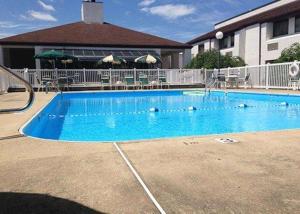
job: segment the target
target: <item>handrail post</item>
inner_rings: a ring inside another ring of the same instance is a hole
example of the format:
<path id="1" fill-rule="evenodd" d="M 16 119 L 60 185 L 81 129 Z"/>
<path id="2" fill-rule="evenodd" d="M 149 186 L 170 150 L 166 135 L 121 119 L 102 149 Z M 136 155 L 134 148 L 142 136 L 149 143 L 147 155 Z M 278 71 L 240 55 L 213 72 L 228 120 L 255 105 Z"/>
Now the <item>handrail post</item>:
<path id="1" fill-rule="evenodd" d="M 20 112 L 25 110 L 29 108 L 32 104 L 34 100 L 34 91 L 32 86 L 29 82 L 25 80 L 17 74 L 15 73 L 11 70 L 1 65 L 0 66 L 0 70 L 7 73 L 20 81 L 24 83 L 26 89 L 29 93 L 29 97 L 27 102 L 25 106 L 21 108 L 5 109 L 0 109 L 0 114 L 7 114 L 11 113 Z"/>

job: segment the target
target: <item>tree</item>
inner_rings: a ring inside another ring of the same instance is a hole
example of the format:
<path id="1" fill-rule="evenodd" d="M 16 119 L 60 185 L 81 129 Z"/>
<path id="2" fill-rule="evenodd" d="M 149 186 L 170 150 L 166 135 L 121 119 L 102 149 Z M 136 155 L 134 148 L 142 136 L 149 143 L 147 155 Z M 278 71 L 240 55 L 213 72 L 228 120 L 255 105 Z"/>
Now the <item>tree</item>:
<path id="1" fill-rule="evenodd" d="M 277 63 L 292 62 L 296 60 L 299 61 L 300 61 L 300 43 L 295 43 L 290 46 L 290 47 L 283 50 L 280 57 L 276 60 L 276 64 Z"/>
<path id="2" fill-rule="evenodd" d="M 204 68 L 211 69 L 218 68 L 218 59 L 219 53 L 217 50 L 213 49 L 214 50 L 207 51 L 201 54 L 199 54 L 194 58 L 191 61 L 187 66 L 187 68 L 194 69 Z M 232 67 L 238 67 L 245 66 L 245 63 L 243 59 L 239 57 L 233 57 L 226 55 L 221 55 L 220 60 L 220 66 L 221 68 Z"/>

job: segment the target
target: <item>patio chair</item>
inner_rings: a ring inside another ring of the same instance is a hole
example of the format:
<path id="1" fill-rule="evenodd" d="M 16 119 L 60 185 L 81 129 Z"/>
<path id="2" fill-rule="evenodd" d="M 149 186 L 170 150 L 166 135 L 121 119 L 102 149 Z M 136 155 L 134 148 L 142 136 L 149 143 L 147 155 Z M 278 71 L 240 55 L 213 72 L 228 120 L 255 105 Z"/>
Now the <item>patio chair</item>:
<path id="1" fill-rule="evenodd" d="M 105 85 L 106 86 L 111 86 L 110 77 L 107 75 L 101 75 L 101 85 L 104 90 Z"/>
<path id="2" fill-rule="evenodd" d="M 139 77 L 139 81 L 141 85 L 142 90 L 144 87 L 146 88 L 149 87 L 149 81 L 148 76 L 144 74 L 140 74 Z"/>
<path id="3" fill-rule="evenodd" d="M 57 81 L 58 85 L 58 88 L 62 90 L 62 89 L 67 90 L 71 89 L 70 88 L 70 84 L 71 86 L 74 82 L 74 79 L 71 77 L 60 77 L 60 79 L 59 77 Z"/>
<path id="4" fill-rule="evenodd" d="M 126 84 L 124 82 L 120 81 L 116 81 L 113 85 L 114 88 L 115 86 L 115 90 L 118 90 L 120 87 L 122 91 L 123 90 L 126 88 Z"/>
<path id="5" fill-rule="evenodd" d="M 244 88 L 248 88 L 246 87 L 249 86 L 250 80 L 250 73 L 248 73 L 245 78 L 239 78 L 238 81 L 238 85 L 241 84 L 245 85 L 244 86 Z"/>
<path id="6" fill-rule="evenodd" d="M 237 75 L 233 74 L 230 75 L 226 77 L 225 78 L 225 87 L 226 89 L 228 85 L 231 87 L 233 87 L 234 85 L 238 88 L 239 83 L 238 85 L 239 80 Z"/>
<path id="7" fill-rule="evenodd" d="M 167 82 L 167 77 L 164 75 L 160 76 L 159 77 L 159 83 L 162 89 L 163 89 L 163 86 L 168 86 L 166 87 L 170 88 L 170 86 L 169 82 Z"/>
<path id="8" fill-rule="evenodd" d="M 134 87 L 138 87 L 137 83 L 135 81 L 133 76 L 129 75 L 130 76 L 126 76 L 124 77 L 125 81 L 125 87 L 127 90 L 131 87 L 136 88 Z"/>
<path id="9" fill-rule="evenodd" d="M 300 86 L 300 81 L 299 77 L 290 77 L 289 79 L 288 86 L 289 88 L 295 90 L 299 90 Z"/>

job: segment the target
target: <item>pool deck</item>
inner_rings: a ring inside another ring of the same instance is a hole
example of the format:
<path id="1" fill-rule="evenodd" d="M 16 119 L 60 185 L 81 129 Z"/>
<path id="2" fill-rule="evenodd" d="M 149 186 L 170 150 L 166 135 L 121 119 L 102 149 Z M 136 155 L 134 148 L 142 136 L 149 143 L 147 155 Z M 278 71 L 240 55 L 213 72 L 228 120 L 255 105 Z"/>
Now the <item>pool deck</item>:
<path id="1" fill-rule="evenodd" d="M 130 143 L 119 143 L 120 147 L 163 209 L 168 213 L 300 213 L 300 130 L 289 130 L 286 131 L 261 132 L 160 140 Z M 53 94 L 37 93 L 36 100 L 32 108 L 28 111 L 23 113 L 0 116 L 0 213 L 22 213 L 34 209 L 36 213 L 71 213 L 122 213 L 159 213 L 119 154 L 113 144 L 72 143 L 52 142 L 28 138 L 20 135 L 18 129 L 55 95 Z M 20 103 L 24 98 L 22 92 L 8 95 L 0 95 L 0 108 L 15 103 Z M 217 143 L 214 138 L 228 137 L 236 139 L 241 142 L 234 144 L 225 144 Z M 292 91 L 269 90 L 266 92 L 285 93 L 300 93 Z"/>

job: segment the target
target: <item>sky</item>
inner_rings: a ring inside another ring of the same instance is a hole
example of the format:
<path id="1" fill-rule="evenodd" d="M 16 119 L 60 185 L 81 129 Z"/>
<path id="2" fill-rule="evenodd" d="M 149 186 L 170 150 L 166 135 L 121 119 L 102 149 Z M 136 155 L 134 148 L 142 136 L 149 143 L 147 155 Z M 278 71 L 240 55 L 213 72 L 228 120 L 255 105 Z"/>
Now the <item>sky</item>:
<path id="1" fill-rule="evenodd" d="M 249 10 L 272 1 L 270 0 L 102 0 L 104 3 L 104 21 L 116 25 L 178 41 L 186 42 L 213 29 L 215 23 Z M 79 21 L 81 20 L 81 0 L 0 0 L 0 38 L 41 29 Z"/>

